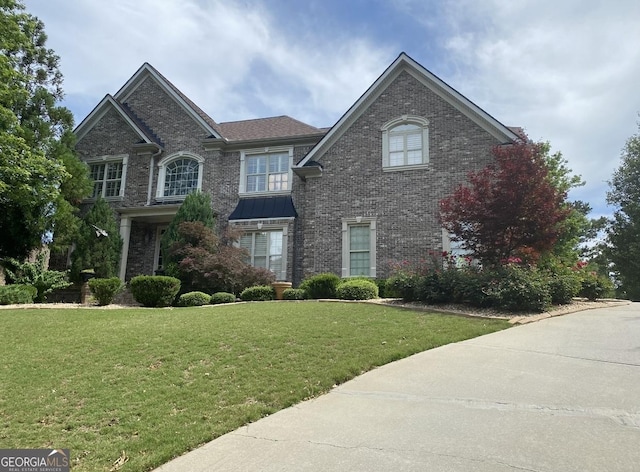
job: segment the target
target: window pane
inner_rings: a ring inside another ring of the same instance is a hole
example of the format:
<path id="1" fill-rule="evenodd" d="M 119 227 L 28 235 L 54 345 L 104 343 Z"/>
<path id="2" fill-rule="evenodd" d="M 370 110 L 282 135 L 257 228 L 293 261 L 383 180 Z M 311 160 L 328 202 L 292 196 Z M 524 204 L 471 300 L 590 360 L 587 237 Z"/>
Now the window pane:
<path id="1" fill-rule="evenodd" d="M 104 197 L 112 197 L 119 196 L 121 183 L 118 179 L 117 181 L 110 181 L 106 182 L 105 193 Z"/>
<path id="2" fill-rule="evenodd" d="M 407 148 L 408 150 L 412 150 L 421 149 L 422 147 L 422 135 L 418 133 L 414 134 L 410 134 L 406 136 L 407 140 Z"/>
<path id="3" fill-rule="evenodd" d="M 255 247 L 254 251 L 256 256 L 260 256 L 267 255 L 268 243 L 267 245 L 268 238 L 268 234 L 263 232 L 264 233 L 255 233 Z"/>
<path id="4" fill-rule="evenodd" d="M 350 251 L 356 251 L 369 250 L 369 241 L 370 231 L 369 226 L 350 226 Z"/>
<path id="5" fill-rule="evenodd" d="M 404 165 L 404 153 L 402 152 L 393 152 L 395 153 L 390 153 L 389 158 L 389 165 L 392 166 L 399 166 Z"/>
<path id="6" fill-rule="evenodd" d="M 412 124 L 403 124 L 401 125 L 395 126 L 392 130 L 392 132 L 401 132 L 417 130 L 419 129 L 419 126 Z"/>
<path id="7" fill-rule="evenodd" d="M 390 152 L 401 151 L 404 149 L 404 143 L 403 136 L 401 135 L 399 136 L 390 136 L 389 141 L 389 148 Z"/>
<path id="8" fill-rule="evenodd" d="M 270 174 L 269 177 L 269 191 L 285 190 L 289 189 L 288 188 L 288 174 Z"/>
<path id="9" fill-rule="evenodd" d="M 368 250 L 367 252 L 355 252 L 350 255 L 350 276 L 368 276 L 370 273 L 370 267 L 369 269 L 370 256 Z"/>
<path id="10" fill-rule="evenodd" d="M 407 154 L 407 163 L 408 165 L 421 164 L 422 162 L 422 152 L 423 151 L 420 150 L 416 151 L 408 151 Z"/>
<path id="11" fill-rule="evenodd" d="M 92 197 L 95 198 L 102 196 L 103 181 L 98 181 L 94 183 L 94 187 Z"/>

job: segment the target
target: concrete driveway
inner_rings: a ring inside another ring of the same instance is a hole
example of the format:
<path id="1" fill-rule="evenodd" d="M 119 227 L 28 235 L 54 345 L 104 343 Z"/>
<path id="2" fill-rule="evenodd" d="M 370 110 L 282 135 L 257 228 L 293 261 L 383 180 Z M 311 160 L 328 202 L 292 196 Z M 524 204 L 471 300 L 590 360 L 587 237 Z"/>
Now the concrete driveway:
<path id="1" fill-rule="evenodd" d="M 237 471 L 528 471 L 541 472 L 640 471 L 640 303 L 594 310 L 553 318 L 421 353 L 375 370 L 346 383 L 326 395 L 282 411 L 222 437 L 157 469 L 162 472 Z"/>

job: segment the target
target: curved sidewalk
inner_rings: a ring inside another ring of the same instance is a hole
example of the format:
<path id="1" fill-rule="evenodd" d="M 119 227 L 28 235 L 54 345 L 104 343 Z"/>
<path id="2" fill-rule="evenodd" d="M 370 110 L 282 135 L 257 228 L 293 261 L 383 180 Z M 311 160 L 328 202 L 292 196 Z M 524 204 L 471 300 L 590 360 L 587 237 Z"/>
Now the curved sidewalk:
<path id="1" fill-rule="evenodd" d="M 427 351 L 376 369 L 338 387 L 326 395 L 282 411 L 223 436 L 158 468 L 156 472 L 245 471 L 531 471 L 535 472 L 640 471 L 640 303 L 622 306 L 581 312 L 545 320 Z"/>

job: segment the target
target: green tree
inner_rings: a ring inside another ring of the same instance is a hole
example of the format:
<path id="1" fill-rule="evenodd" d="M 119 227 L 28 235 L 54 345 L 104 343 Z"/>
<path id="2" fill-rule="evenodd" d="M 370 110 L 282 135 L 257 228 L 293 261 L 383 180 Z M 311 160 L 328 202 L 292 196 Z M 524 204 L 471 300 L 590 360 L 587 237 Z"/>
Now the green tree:
<path id="1" fill-rule="evenodd" d="M 104 199 L 98 198 L 95 203 L 82 220 L 76 239 L 76 247 L 71 256 L 72 261 L 71 274 L 73 280 L 79 280 L 81 270 L 94 269 L 96 277 L 105 278 L 113 277 L 118 275 L 117 271 L 123 242 L 119 233 L 113 210 Z"/>
<path id="2" fill-rule="evenodd" d="M 180 257 L 170 250 L 174 245 L 182 240 L 179 229 L 181 223 L 186 222 L 201 222 L 206 227 L 212 229 L 214 228 L 215 217 L 211 205 L 211 199 L 209 195 L 198 191 L 187 195 L 185 199 L 163 235 L 161 242 L 161 247 L 163 258 L 163 267 L 166 274 L 177 278 L 179 274 L 177 267 L 180 261 Z"/>
<path id="3" fill-rule="evenodd" d="M 620 166 L 614 173 L 612 179 L 609 183 L 610 189 L 607 195 L 607 202 L 616 208 L 607 231 L 608 243 L 606 251 L 613 268 L 621 294 L 633 300 L 640 300 L 640 123 L 639 132 L 628 139 L 622 153 Z"/>
<path id="4" fill-rule="evenodd" d="M 560 204 L 567 212 L 566 218 L 559 223 L 559 232 L 554 247 L 542 259 L 547 262 L 556 261 L 565 266 L 572 266 L 580 259 L 581 245 L 588 239 L 592 229 L 592 223 L 588 218 L 591 209 L 588 203 L 579 200 L 575 201 L 568 201 L 568 191 L 586 184 L 579 175 L 574 175 L 568 166 L 568 162 L 563 156 L 561 152 L 551 153 L 551 147 L 549 142 L 539 143 L 541 154 L 547 169 L 547 179 L 560 195 L 564 195 L 564 199 Z"/>
<path id="5" fill-rule="evenodd" d="M 90 188 L 86 168 L 82 167 L 73 152 L 73 118 L 69 110 L 58 105 L 63 97 L 59 59 L 51 49 L 47 49 L 43 22 L 26 12 L 20 0 L 1 0 L 0 5 L 0 108 L 0 231 L 3 236 L 0 240 L 0 257 L 24 258 L 31 250 L 40 246 L 44 235 L 55 230 L 59 240 L 67 245 L 77 224 L 76 215 L 78 201 L 88 194 Z"/>

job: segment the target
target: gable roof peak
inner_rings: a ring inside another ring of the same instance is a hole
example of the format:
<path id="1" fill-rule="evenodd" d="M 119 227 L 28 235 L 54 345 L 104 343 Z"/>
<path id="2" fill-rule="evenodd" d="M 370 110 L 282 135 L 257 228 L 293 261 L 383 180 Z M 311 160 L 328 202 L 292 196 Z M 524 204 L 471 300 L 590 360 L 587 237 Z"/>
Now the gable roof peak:
<path id="1" fill-rule="evenodd" d="M 152 77 L 187 113 L 204 129 L 207 134 L 217 138 L 221 138 L 220 132 L 217 123 L 162 74 L 148 62 L 144 62 L 128 81 L 119 89 L 114 96 L 115 99 L 122 102 L 126 102 L 127 98 L 137 89 L 148 76 Z"/>

